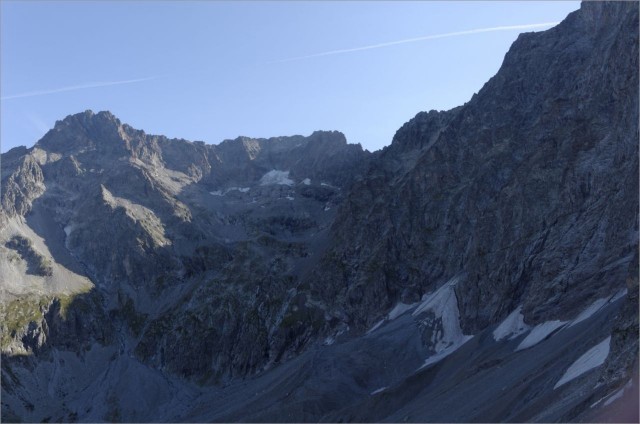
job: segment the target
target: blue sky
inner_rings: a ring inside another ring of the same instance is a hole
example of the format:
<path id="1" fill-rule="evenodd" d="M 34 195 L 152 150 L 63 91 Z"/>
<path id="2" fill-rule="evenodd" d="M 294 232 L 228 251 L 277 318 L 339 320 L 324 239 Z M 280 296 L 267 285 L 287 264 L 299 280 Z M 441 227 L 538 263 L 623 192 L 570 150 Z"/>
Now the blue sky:
<path id="1" fill-rule="evenodd" d="M 421 110 L 448 109 L 467 102 L 499 68 L 509 47 L 520 32 L 543 30 L 548 27 L 525 28 L 520 26 L 561 21 L 570 12 L 579 8 L 579 2 L 434 2 L 334 1 L 326 2 L 118 1 L 23 2 L 3 0 L 1 4 L 0 75 L 2 152 L 18 145 L 32 146 L 60 118 L 86 110 L 109 110 L 125 122 L 148 133 L 215 143 L 241 135 L 263 137 L 298 134 L 307 135 L 318 129 L 343 131 L 349 141 L 374 151 L 390 143 L 395 130 Z M 458 32 L 465 34 L 398 43 L 393 42 Z M 474 32 L 470 31 L 515 25 L 521 28 Z"/>

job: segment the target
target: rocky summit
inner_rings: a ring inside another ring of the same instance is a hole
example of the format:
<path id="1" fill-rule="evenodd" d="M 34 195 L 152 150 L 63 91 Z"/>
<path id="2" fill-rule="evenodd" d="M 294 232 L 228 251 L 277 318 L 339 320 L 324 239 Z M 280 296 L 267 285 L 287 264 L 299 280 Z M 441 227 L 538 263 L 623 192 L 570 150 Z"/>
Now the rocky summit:
<path id="1" fill-rule="evenodd" d="M 568 422 L 638 422 L 638 215 L 639 209 L 638 2 L 584 2 L 579 10 L 548 31 L 521 34 L 509 50 L 500 69 L 468 103 L 448 111 L 420 112 L 398 130 L 389 146 L 372 154 L 335 131 L 266 139 L 241 137 L 214 145 L 152 135 L 124 124 L 111 113 L 87 111 L 64 118 L 31 148 L 17 147 L 2 155 L 0 234 L 2 421 L 51 422 L 346 422 Z"/>

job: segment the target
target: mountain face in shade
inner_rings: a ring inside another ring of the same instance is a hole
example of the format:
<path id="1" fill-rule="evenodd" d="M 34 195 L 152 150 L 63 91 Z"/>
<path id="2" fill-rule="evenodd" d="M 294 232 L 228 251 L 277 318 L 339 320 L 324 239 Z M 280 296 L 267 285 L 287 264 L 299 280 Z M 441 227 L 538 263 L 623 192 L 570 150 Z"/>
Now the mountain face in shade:
<path id="1" fill-rule="evenodd" d="M 559 25 L 545 32 L 521 34 L 507 53 L 500 71 L 466 104 L 448 111 L 419 113 L 398 130 L 391 145 L 373 154 L 349 143 L 340 132 L 317 131 L 311 135 L 256 139 L 241 137 L 213 145 L 147 134 L 122 123 L 109 112 L 83 112 L 60 120 L 32 149 L 16 148 L 2 155 L 0 235 L 2 421 L 287 421 L 412 421 L 637 421 L 638 348 L 638 3 L 586 2 Z"/>

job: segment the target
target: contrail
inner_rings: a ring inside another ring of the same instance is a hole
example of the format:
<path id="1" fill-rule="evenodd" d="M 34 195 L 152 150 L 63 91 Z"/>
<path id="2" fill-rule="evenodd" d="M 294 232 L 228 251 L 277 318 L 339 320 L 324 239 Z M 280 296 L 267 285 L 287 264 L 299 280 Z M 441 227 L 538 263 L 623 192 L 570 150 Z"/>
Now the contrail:
<path id="1" fill-rule="evenodd" d="M 334 50 L 308 55 L 278 60 L 269 62 L 270 63 L 279 63 L 317 57 L 353 52 L 380 48 L 395 45 L 435 39 L 490 32 L 516 30 L 548 27 L 556 25 L 560 22 L 546 22 L 548 23 L 525 24 L 521 25 L 501 26 L 468 30 L 411 38 L 388 42 L 354 48 Z"/>
<path id="2" fill-rule="evenodd" d="M 11 95 L 0 97 L 1 100 L 5 100 L 38 96 L 53 94 L 63 92 L 80 90 L 85 89 L 109 86 L 127 84 L 151 80 L 157 78 L 155 75 L 151 77 L 118 81 L 96 82 L 88 83 L 46 90 L 34 91 Z"/>

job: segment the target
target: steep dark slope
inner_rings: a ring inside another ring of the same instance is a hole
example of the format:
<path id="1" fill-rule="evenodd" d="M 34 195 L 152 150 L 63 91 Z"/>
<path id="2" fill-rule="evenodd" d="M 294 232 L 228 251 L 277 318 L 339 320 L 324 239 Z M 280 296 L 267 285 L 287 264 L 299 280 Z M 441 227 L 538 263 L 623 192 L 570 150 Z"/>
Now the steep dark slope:
<path id="1" fill-rule="evenodd" d="M 638 255 L 638 70 L 637 3 L 587 2 L 558 26 L 542 33 L 523 33 L 510 49 L 499 72 L 466 105 L 448 112 L 420 113 L 398 131 L 391 146 L 381 153 L 365 178 L 353 187 L 332 228 L 333 244 L 317 273 L 316 286 L 319 295 L 338 296 L 352 323 L 366 327 L 398 300 L 411 302 L 457 275 L 461 276 L 456 288 L 464 330 L 472 333 L 500 320 L 521 303 L 527 323 L 567 318 L 594 299 L 623 287 L 631 260 Z"/>

